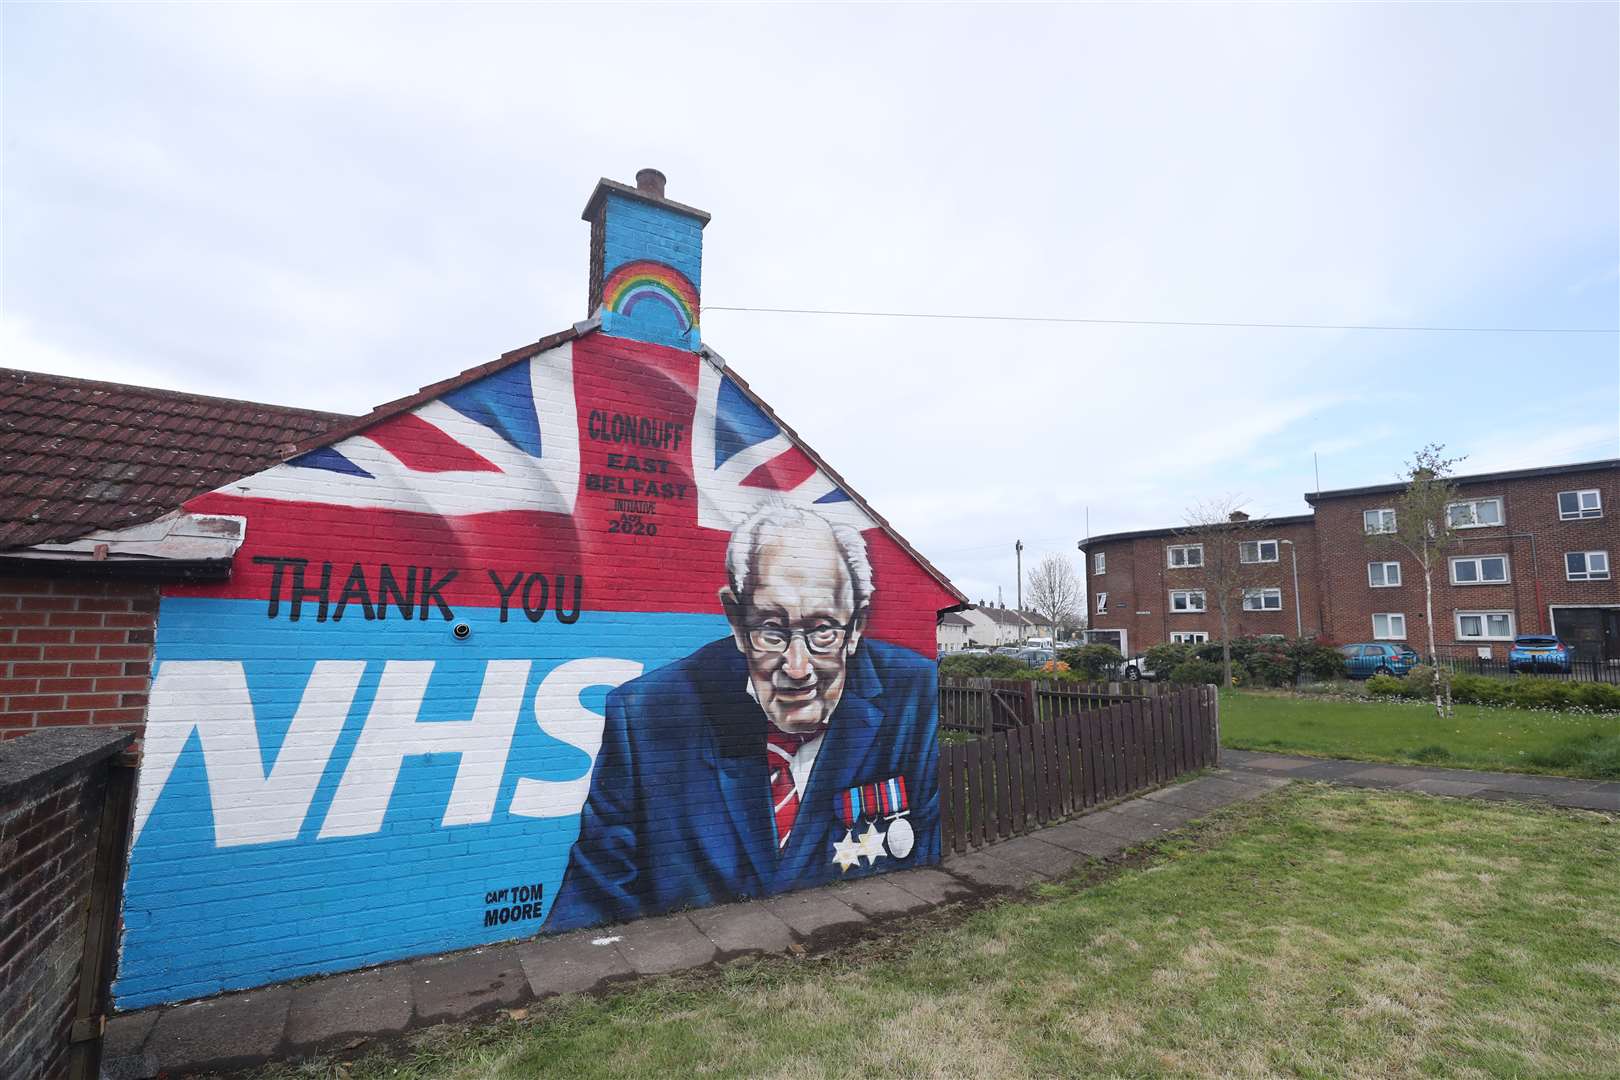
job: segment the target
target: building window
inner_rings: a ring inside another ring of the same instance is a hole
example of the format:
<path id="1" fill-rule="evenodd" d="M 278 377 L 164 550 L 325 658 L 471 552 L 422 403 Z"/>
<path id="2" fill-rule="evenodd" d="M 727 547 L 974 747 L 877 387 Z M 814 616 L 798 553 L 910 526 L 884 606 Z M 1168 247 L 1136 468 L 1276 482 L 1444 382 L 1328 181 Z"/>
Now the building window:
<path id="1" fill-rule="evenodd" d="M 1462 501 L 1449 504 L 1447 508 L 1449 525 L 1457 529 L 1464 529 L 1503 525 L 1502 499 L 1498 498 L 1483 499 Z"/>
<path id="2" fill-rule="evenodd" d="M 1245 541 L 1240 544 L 1240 561 L 1247 564 L 1258 563 L 1274 563 L 1279 561 L 1279 546 L 1277 540 L 1260 540 L 1256 541 Z"/>
<path id="3" fill-rule="evenodd" d="M 1404 613 L 1377 613 L 1372 615 L 1373 633 L 1374 640 L 1404 640 L 1406 636 L 1406 625 Z"/>
<path id="4" fill-rule="evenodd" d="M 1566 578 L 1571 581 L 1594 580 L 1606 580 L 1610 578 L 1608 559 L 1608 553 L 1604 551 L 1591 551 L 1587 552 L 1566 552 Z"/>
<path id="5" fill-rule="evenodd" d="M 1396 531 L 1396 513 L 1394 509 L 1386 508 L 1365 510 L 1363 515 L 1364 521 L 1364 532 L 1369 535 L 1376 534 L 1392 533 Z"/>
<path id="6" fill-rule="evenodd" d="M 1173 590 L 1170 594 L 1171 611 L 1181 613 L 1205 611 L 1205 592 L 1201 590 Z"/>
<path id="7" fill-rule="evenodd" d="M 1203 545 L 1199 543 L 1186 545 L 1172 545 L 1167 548 L 1168 567 L 1173 568 L 1180 568 L 1201 567 L 1204 563 Z"/>
<path id="8" fill-rule="evenodd" d="M 1172 632 L 1169 637 L 1172 644 L 1200 644 L 1209 642 L 1209 632 L 1195 631 L 1187 631 L 1185 632 Z"/>
<path id="9" fill-rule="evenodd" d="M 1473 557 L 1455 557 L 1450 560 L 1451 575 L 1450 579 L 1453 584 L 1461 585 L 1503 583 L 1509 581 L 1508 558 L 1505 554 Z"/>
<path id="10" fill-rule="evenodd" d="M 1098 592 L 1096 595 L 1096 610 L 1098 614 L 1105 614 L 1108 602 L 1108 592 Z"/>
<path id="11" fill-rule="evenodd" d="M 1511 640 L 1514 636 L 1513 613 L 1509 611 L 1458 611 L 1455 616 L 1457 637 L 1461 640 Z"/>
<path id="12" fill-rule="evenodd" d="M 1600 491 L 1594 489 L 1589 490 L 1567 491 L 1558 493 L 1559 518 L 1563 520 L 1576 520 L 1602 517 L 1602 504 Z"/>
<path id="13" fill-rule="evenodd" d="M 1250 588 L 1243 591 L 1243 609 L 1247 611 L 1267 611 L 1282 610 L 1282 596 L 1280 588 Z"/>
<path id="14" fill-rule="evenodd" d="M 1097 552 L 1093 554 L 1093 571 L 1094 575 L 1103 575 L 1106 571 L 1106 552 Z"/>
<path id="15" fill-rule="evenodd" d="M 1402 584 L 1400 563 L 1396 561 L 1381 561 L 1368 563 L 1368 577 L 1369 585 L 1375 588 L 1396 587 Z"/>

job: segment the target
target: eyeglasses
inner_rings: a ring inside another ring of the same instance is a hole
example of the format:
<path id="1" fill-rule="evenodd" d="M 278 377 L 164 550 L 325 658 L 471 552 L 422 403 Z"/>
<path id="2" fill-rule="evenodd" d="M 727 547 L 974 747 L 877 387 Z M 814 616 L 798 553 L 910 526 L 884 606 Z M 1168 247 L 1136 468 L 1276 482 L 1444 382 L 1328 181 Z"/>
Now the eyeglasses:
<path id="1" fill-rule="evenodd" d="M 808 628 L 794 628 L 767 624 L 748 627 L 748 640 L 755 650 L 762 653 L 783 653 L 788 650 L 795 635 L 802 638 L 808 651 L 816 655 L 826 655 L 837 652 L 843 647 L 854 624 L 853 618 L 848 624 L 821 624 Z"/>

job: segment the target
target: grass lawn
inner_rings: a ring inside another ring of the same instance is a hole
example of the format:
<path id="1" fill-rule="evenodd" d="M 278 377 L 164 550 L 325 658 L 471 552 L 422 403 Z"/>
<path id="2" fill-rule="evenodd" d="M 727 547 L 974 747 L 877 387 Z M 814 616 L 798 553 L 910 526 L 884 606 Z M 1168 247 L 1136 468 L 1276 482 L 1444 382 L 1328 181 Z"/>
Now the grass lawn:
<path id="1" fill-rule="evenodd" d="M 1221 745 L 1236 749 L 1269 750 L 1322 756 L 1491 770 L 1557 774 L 1598 779 L 1620 779 L 1620 715 L 1571 714 L 1457 704 L 1450 720 L 1438 719 L 1431 704 L 1401 701 L 1362 701 L 1277 693 L 1225 691 L 1221 699 Z"/>
<path id="2" fill-rule="evenodd" d="M 509 1078 L 539 1076 L 1026 1076 L 1031 1075 L 1612 1076 L 1620 1054 L 1620 822 L 1597 814 L 1296 784 L 1261 801 L 1223 811 L 1120 873 L 1042 886 L 1031 900 L 993 905 L 954 920 L 939 914 L 899 935 L 805 960 L 773 959 L 734 966 L 717 975 L 666 979 L 605 997 L 557 999 L 517 1018 L 473 1029 L 437 1029 L 420 1037 L 405 1057 L 376 1055 L 347 1065 L 278 1066 L 262 1076 Z"/>

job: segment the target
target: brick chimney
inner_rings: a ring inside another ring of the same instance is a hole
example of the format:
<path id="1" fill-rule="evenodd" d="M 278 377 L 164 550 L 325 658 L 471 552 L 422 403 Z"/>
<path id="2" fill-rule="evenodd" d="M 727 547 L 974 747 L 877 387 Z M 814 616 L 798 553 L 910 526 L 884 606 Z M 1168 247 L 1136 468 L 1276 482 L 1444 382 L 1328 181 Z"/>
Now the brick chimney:
<path id="1" fill-rule="evenodd" d="M 665 198 L 666 177 L 659 170 L 648 168 L 637 172 L 635 187 L 604 178 L 599 181 L 582 215 L 591 224 L 589 315 L 601 317 L 603 331 L 610 335 L 695 351 L 700 347 L 699 327 L 702 233 L 710 214 Z"/>

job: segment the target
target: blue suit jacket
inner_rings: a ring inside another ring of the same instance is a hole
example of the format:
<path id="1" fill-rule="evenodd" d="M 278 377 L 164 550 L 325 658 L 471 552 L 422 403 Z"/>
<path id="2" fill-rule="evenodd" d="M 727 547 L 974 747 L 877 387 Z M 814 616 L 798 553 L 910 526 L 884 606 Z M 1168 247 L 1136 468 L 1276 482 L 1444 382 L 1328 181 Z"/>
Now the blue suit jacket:
<path id="1" fill-rule="evenodd" d="M 746 660 L 728 637 L 619 687 L 607 699 L 604 734 L 575 847 L 545 928 L 555 930 L 626 920 L 681 908 L 758 896 L 939 861 L 936 665 L 903 648 L 865 638 L 850 660 L 846 685 L 814 764 L 786 847 L 776 850 L 765 746 L 767 718 L 746 690 Z M 852 787 L 904 776 L 916 845 L 903 860 L 886 855 L 842 872 L 833 862 L 834 845 L 847 831 L 835 813 L 834 798 Z"/>

